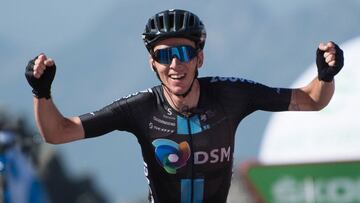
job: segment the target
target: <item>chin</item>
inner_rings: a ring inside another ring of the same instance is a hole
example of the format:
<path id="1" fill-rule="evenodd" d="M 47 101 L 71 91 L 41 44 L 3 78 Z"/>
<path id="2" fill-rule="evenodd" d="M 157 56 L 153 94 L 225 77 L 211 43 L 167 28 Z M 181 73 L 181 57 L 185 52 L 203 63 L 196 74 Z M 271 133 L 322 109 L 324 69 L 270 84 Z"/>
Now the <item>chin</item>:
<path id="1" fill-rule="evenodd" d="M 171 87 L 169 88 L 173 94 L 182 94 L 186 92 L 188 90 L 186 88 L 182 87 Z"/>
<path id="2" fill-rule="evenodd" d="M 183 94 L 187 91 L 191 84 L 189 81 L 181 81 L 173 82 L 175 81 L 170 81 L 169 83 L 168 81 L 166 85 L 169 90 L 174 94 Z"/>
<path id="3" fill-rule="evenodd" d="M 186 90 L 182 88 L 183 89 L 174 89 L 173 88 L 172 93 L 177 94 L 183 94 L 187 91 Z"/>

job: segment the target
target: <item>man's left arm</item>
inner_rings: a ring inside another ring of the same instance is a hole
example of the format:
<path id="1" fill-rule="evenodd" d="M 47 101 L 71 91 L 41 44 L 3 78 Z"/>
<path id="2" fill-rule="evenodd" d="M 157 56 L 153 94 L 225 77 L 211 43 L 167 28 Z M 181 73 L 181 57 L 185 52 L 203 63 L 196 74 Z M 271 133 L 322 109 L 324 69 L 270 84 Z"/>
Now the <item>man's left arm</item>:
<path id="1" fill-rule="evenodd" d="M 291 100 L 289 106 L 289 111 L 316 111 L 320 110 L 326 106 L 330 101 L 333 95 L 335 88 L 334 76 L 342 69 L 344 62 L 343 51 L 333 42 L 328 42 L 327 44 L 321 43 L 320 44 L 317 50 L 316 57 L 316 63 L 318 71 L 318 76 L 314 79 L 307 85 L 305 87 L 294 89 L 292 91 Z"/>

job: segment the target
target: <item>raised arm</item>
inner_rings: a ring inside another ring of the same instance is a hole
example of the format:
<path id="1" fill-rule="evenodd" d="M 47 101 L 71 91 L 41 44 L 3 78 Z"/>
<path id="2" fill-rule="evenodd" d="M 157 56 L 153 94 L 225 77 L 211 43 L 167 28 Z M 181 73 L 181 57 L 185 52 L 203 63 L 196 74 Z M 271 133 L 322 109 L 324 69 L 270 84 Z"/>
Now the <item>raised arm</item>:
<path id="1" fill-rule="evenodd" d="M 329 42 L 326 44 L 320 43 L 318 50 L 317 49 L 316 61 L 318 72 L 318 77 L 313 79 L 309 84 L 304 87 L 295 89 L 292 92 L 291 103 L 290 101 L 289 110 L 294 111 L 317 111 L 323 109 L 330 101 L 333 95 L 335 88 L 334 76 L 342 69 L 344 63 L 343 52 L 334 42 Z"/>
<path id="2" fill-rule="evenodd" d="M 26 68 L 25 75 L 30 85 L 33 89 L 34 99 L 34 113 L 37 126 L 41 134 L 46 142 L 54 144 L 59 144 L 73 141 L 84 138 L 84 131 L 79 117 L 65 118 L 58 110 L 52 100 L 50 91 L 52 82 L 55 76 L 56 68 L 54 61 L 50 58 L 48 59 L 44 54 L 40 54 L 37 58 L 30 61 Z"/>

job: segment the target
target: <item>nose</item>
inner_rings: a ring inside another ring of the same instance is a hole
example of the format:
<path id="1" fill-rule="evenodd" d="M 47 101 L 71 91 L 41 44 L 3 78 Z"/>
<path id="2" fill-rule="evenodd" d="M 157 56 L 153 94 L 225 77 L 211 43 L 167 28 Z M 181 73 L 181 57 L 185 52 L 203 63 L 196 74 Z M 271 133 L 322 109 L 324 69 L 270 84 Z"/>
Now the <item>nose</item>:
<path id="1" fill-rule="evenodd" d="M 173 57 L 170 65 L 170 68 L 175 69 L 180 67 L 179 64 L 180 66 L 181 62 L 177 57 Z"/>

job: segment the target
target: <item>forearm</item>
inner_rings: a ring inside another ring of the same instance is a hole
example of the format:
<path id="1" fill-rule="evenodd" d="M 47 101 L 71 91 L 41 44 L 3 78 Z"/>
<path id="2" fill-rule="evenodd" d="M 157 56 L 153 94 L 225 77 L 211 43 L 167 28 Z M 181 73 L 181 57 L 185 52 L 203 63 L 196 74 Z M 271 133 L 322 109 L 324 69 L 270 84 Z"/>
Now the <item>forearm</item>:
<path id="1" fill-rule="evenodd" d="M 51 99 L 40 99 L 34 98 L 34 111 L 36 123 L 39 130 L 45 141 L 49 143 L 56 144 L 68 142 L 83 138 L 84 134 L 81 123 L 80 119 L 77 117 L 70 118 L 66 118 L 60 113 Z"/>
<path id="2" fill-rule="evenodd" d="M 307 86 L 301 88 L 295 89 L 293 90 L 292 95 L 291 101 L 289 106 L 289 110 L 294 111 L 315 111 L 320 110 L 327 106 L 331 99 L 334 93 L 335 88 L 334 81 L 330 82 L 328 82 L 320 81 L 318 78 L 314 78 Z"/>
<path id="3" fill-rule="evenodd" d="M 334 93 L 335 89 L 334 80 L 331 82 L 326 82 L 318 80 L 318 78 L 316 78 L 310 83 L 309 87 L 305 87 L 305 91 L 308 91 L 308 93 L 315 103 L 316 105 L 316 109 L 314 110 L 319 110 L 327 106 L 329 103 Z"/>

